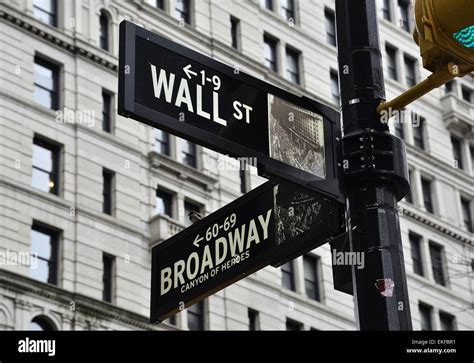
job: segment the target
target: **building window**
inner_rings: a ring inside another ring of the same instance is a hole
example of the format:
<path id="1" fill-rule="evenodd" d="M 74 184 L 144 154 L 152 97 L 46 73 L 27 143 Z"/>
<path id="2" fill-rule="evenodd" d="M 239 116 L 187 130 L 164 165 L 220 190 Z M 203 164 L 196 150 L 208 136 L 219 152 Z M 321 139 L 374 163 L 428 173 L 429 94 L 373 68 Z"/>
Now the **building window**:
<path id="1" fill-rule="evenodd" d="M 59 108 L 59 67 L 39 57 L 35 56 L 34 63 L 34 101 L 39 104 L 49 109 L 56 110 Z"/>
<path id="2" fill-rule="evenodd" d="M 171 316 L 168 320 L 169 324 L 176 326 L 177 324 L 177 320 L 176 315 Z"/>
<path id="3" fill-rule="evenodd" d="M 416 61 L 413 59 L 405 55 L 404 59 L 405 69 L 405 78 L 407 86 L 411 87 L 415 86 L 417 82 L 416 73 Z"/>
<path id="4" fill-rule="evenodd" d="M 265 66 L 275 72 L 279 71 L 278 70 L 277 59 L 276 51 L 277 47 L 277 41 L 274 39 L 268 36 L 264 36 L 264 54 Z"/>
<path id="5" fill-rule="evenodd" d="M 202 207 L 194 203 L 187 201 L 186 200 L 184 204 L 185 218 L 185 223 L 184 223 L 186 227 L 191 225 L 192 223 L 189 217 L 190 213 L 194 212 L 198 213 L 202 213 L 201 212 Z"/>
<path id="6" fill-rule="evenodd" d="M 471 103 L 472 99 L 472 91 L 469 89 L 465 87 L 462 87 L 461 89 L 462 95 L 462 99 L 467 102 Z"/>
<path id="7" fill-rule="evenodd" d="M 454 165 L 456 168 L 463 169 L 462 145 L 462 144 L 461 140 L 453 136 L 451 136 L 451 140 L 453 153 Z"/>
<path id="8" fill-rule="evenodd" d="M 55 326 L 47 319 L 46 318 L 41 316 L 36 316 L 38 317 L 33 318 L 30 325 L 30 331 L 52 331 L 56 330 Z"/>
<path id="9" fill-rule="evenodd" d="M 191 306 L 187 309 L 188 323 L 188 329 L 192 331 L 199 331 L 204 330 L 204 304 L 205 303 L 201 302 Z"/>
<path id="10" fill-rule="evenodd" d="M 338 72 L 333 70 L 330 71 L 331 90 L 331 94 L 333 103 L 339 106 L 340 104 L 340 96 L 339 81 Z"/>
<path id="11" fill-rule="evenodd" d="M 183 21 L 188 24 L 192 23 L 191 22 L 191 13 L 190 15 L 191 9 L 190 4 L 190 0 L 175 0 L 175 15 L 178 20 Z"/>
<path id="12" fill-rule="evenodd" d="M 455 331 L 456 329 L 456 323 L 455 318 L 453 315 L 440 311 L 439 313 L 441 329 L 443 331 Z"/>
<path id="13" fill-rule="evenodd" d="M 99 22 L 100 24 L 100 38 L 99 40 L 100 48 L 106 51 L 109 51 L 109 46 L 110 42 L 109 35 L 109 18 L 107 14 L 102 10 L 100 14 Z"/>
<path id="14" fill-rule="evenodd" d="M 295 279 L 293 261 L 290 261 L 285 264 L 281 266 L 282 278 L 282 286 L 287 289 L 294 291 L 296 291 L 295 286 Z"/>
<path id="15" fill-rule="evenodd" d="M 37 262 L 36 266 L 30 266 L 30 277 L 46 283 L 57 285 L 58 263 L 58 254 L 59 232 L 46 227 L 35 224 L 33 224 L 31 232 L 31 251 L 32 255 L 37 256 Z"/>
<path id="16" fill-rule="evenodd" d="M 158 153 L 169 156 L 170 154 L 170 138 L 169 134 L 159 129 L 154 128 L 155 145 L 155 149 Z"/>
<path id="17" fill-rule="evenodd" d="M 469 200 L 462 198 L 461 197 L 461 202 L 463 217 L 463 223 L 466 229 L 470 232 L 474 232 L 474 228 L 471 211 L 471 204 Z"/>
<path id="18" fill-rule="evenodd" d="M 389 21 L 391 21 L 392 17 L 391 15 L 390 0 L 383 0 L 382 3 L 382 10 L 383 18 Z"/>
<path id="19" fill-rule="evenodd" d="M 409 15 L 410 11 L 409 6 L 410 6 L 409 1 L 405 0 L 398 0 L 398 4 L 400 11 L 400 25 L 405 31 L 410 32 L 410 22 Z"/>
<path id="20" fill-rule="evenodd" d="M 303 324 L 300 323 L 290 319 L 287 319 L 286 322 L 286 330 L 289 331 L 298 331 L 303 330 Z"/>
<path id="21" fill-rule="evenodd" d="M 248 192 L 248 187 L 247 172 L 246 168 L 242 167 L 239 171 L 240 181 L 240 190 L 242 194 L 244 194 Z"/>
<path id="22" fill-rule="evenodd" d="M 471 160 L 471 174 L 473 174 L 474 176 L 474 145 L 473 145 L 469 147 Z"/>
<path id="23" fill-rule="evenodd" d="M 196 155 L 196 145 L 193 143 L 187 140 L 183 139 L 179 139 L 180 143 L 180 148 L 181 162 L 191 167 L 192 167 L 196 168 L 197 164 Z"/>
<path id="24" fill-rule="evenodd" d="M 405 197 L 405 201 L 408 203 L 413 204 L 412 192 L 411 187 L 412 173 L 410 169 L 408 172 L 408 174 L 410 185 L 410 189 L 408 193 Z"/>
<path id="25" fill-rule="evenodd" d="M 294 0 L 280 0 L 281 2 L 281 10 L 282 16 L 288 21 L 292 21 L 294 24 L 295 16 L 295 11 Z"/>
<path id="26" fill-rule="evenodd" d="M 422 303 L 419 303 L 420 323 L 422 332 L 423 331 L 431 331 L 433 330 L 432 321 L 432 307 Z"/>
<path id="27" fill-rule="evenodd" d="M 405 138 L 403 126 L 402 120 L 400 118 L 396 118 L 394 121 L 394 127 L 395 135 L 401 139 L 404 140 Z"/>
<path id="28" fill-rule="evenodd" d="M 240 20 L 231 16 L 230 20 L 231 26 L 231 43 L 232 47 L 236 49 L 240 49 Z"/>
<path id="29" fill-rule="evenodd" d="M 394 80 L 398 80 L 397 59 L 397 49 L 392 47 L 388 45 L 386 45 L 387 65 L 388 75 L 390 78 Z"/>
<path id="30" fill-rule="evenodd" d="M 114 214 L 113 213 L 113 196 L 114 186 L 115 172 L 111 171 L 104 168 L 103 171 L 103 213 L 110 215 Z"/>
<path id="31" fill-rule="evenodd" d="M 304 255 L 303 257 L 304 271 L 304 275 L 305 287 L 306 295 L 311 299 L 318 301 L 320 301 L 320 296 L 318 274 L 318 259 L 312 256 Z"/>
<path id="32" fill-rule="evenodd" d="M 112 94 L 104 90 L 102 92 L 102 127 L 103 131 L 108 132 L 110 133 L 112 129 Z"/>
<path id="33" fill-rule="evenodd" d="M 440 245 L 430 242 L 429 246 L 432 268 L 433 276 L 436 283 L 445 286 L 446 284 L 444 270 L 443 249 Z"/>
<path id="34" fill-rule="evenodd" d="M 409 234 L 409 238 L 412 260 L 414 273 L 419 275 L 424 277 L 423 266 L 421 251 L 421 238 L 420 236 L 410 232 Z"/>
<path id="35" fill-rule="evenodd" d="M 115 257 L 103 253 L 103 294 L 102 299 L 107 302 L 111 303 L 113 298 L 113 276 L 114 272 L 113 272 L 115 261 Z"/>
<path id="36" fill-rule="evenodd" d="M 445 85 L 445 94 L 452 93 L 454 89 L 454 86 L 455 82 L 453 81 L 448 81 Z"/>
<path id="37" fill-rule="evenodd" d="M 35 137 L 33 141 L 32 168 L 32 186 L 42 191 L 57 195 L 59 194 L 59 153 L 60 147 L 51 144 L 37 137 Z"/>
<path id="38" fill-rule="evenodd" d="M 156 0 L 156 2 L 155 6 L 160 9 L 164 10 L 164 0 Z"/>
<path id="39" fill-rule="evenodd" d="M 427 212 L 432 213 L 434 213 L 433 203 L 432 198 L 432 183 L 429 179 L 422 178 L 421 181 L 423 196 L 423 200 L 424 206 Z"/>
<path id="40" fill-rule="evenodd" d="M 286 73 L 287 79 L 294 83 L 299 84 L 300 82 L 300 76 L 299 63 L 300 53 L 297 51 L 293 50 L 289 48 L 286 48 Z"/>
<path id="41" fill-rule="evenodd" d="M 260 330 L 259 323 L 259 312 L 252 309 L 248 309 L 249 327 L 249 331 L 255 331 Z"/>
<path id="42" fill-rule="evenodd" d="M 327 43 L 333 46 L 337 46 L 336 34 L 336 30 L 335 15 L 333 11 L 326 8 L 325 11 L 325 19 L 326 35 Z"/>
<path id="43" fill-rule="evenodd" d="M 414 145 L 418 148 L 424 150 L 425 148 L 424 137 L 425 119 L 415 113 L 412 113 L 413 134 L 414 140 Z"/>
<path id="44" fill-rule="evenodd" d="M 56 0 L 33 0 L 33 9 L 34 17 L 42 22 L 43 22 L 52 26 L 57 26 L 57 4 Z"/>
<path id="45" fill-rule="evenodd" d="M 166 215 L 170 217 L 172 216 L 172 200 L 173 198 L 171 194 L 163 191 L 161 190 L 157 190 L 156 193 L 156 200 L 155 213 L 157 214 Z"/>
<path id="46" fill-rule="evenodd" d="M 261 0 L 261 7 L 267 9 L 271 11 L 273 11 L 274 7 L 273 2 L 273 0 Z"/>

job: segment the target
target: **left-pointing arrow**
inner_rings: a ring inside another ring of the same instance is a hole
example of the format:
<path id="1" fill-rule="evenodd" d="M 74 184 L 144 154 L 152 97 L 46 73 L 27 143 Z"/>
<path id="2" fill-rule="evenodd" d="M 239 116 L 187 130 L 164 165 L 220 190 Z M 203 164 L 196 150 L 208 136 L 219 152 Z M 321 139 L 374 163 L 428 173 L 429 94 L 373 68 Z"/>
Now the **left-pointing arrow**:
<path id="1" fill-rule="evenodd" d="M 198 234 L 195 239 L 193 243 L 193 245 L 199 248 L 199 244 L 198 244 L 202 239 L 203 241 L 203 237 L 199 237 L 199 234 Z"/>
<path id="2" fill-rule="evenodd" d="M 186 65 L 188 66 L 183 67 L 183 70 L 188 78 L 191 79 L 191 75 L 192 75 L 196 76 L 197 74 L 196 72 L 192 71 L 191 70 L 191 64 Z"/>

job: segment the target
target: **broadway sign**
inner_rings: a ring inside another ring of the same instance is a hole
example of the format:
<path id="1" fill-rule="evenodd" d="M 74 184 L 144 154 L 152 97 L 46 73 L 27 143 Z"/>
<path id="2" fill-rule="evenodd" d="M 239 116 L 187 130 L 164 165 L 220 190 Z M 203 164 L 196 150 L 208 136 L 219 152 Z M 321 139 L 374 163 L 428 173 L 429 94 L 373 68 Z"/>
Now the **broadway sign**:
<path id="1" fill-rule="evenodd" d="M 342 204 L 318 193 L 314 194 L 294 185 L 276 185 L 272 182 L 267 182 L 156 246 L 152 249 L 151 322 L 160 321 L 200 301 L 210 295 L 268 265 L 278 266 L 299 255 L 318 247 L 344 232 L 344 220 Z"/>
<path id="2" fill-rule="evenodd" d="M 252 157 L 256 158 L 261 175 L 298 183 L 342 201 L 337 175 L 336 156 L 336 138 L 340 135 L 339 114 L 330 108 L 307 98 L 294 95 L 208 57 L 124 20 L 120 25 L 119 83 L 119 113 L 225 154 L 236 157 Z"/>

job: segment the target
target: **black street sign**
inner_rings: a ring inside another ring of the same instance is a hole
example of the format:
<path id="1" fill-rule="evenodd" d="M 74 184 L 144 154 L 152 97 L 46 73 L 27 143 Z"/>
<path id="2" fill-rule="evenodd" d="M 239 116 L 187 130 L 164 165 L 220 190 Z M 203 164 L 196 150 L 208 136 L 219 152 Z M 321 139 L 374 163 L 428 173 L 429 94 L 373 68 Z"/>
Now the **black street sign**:
<path id="1" fill-rule="evenodd" d="M 124 20 L 120 25 L 119 83 L 118 113 L 187 139 L 219 152 L 236 157 L 256 157 L 260 174 L 278 181 L 286 180 L 323 193 L 343 202 L 339 184 L 336 150 L 336 138 L 340 137 L 339 113 L 324 105 L 308 98 L 294 95 L 197 52 L 178 44 Z"/>
<path id="2" fill-rule="evenodd" d="M 151 315 L 151 322 L 161 321 L 187 307 L 268 265 L 278 266 L 301 254 L 320 246 L 344 232 L 344 222 L 343 205 L 332 198 L 289 184 L 275 184 L 269 181 L 199 221 L 172 237 L 153 247 L 152 252 Z"/>

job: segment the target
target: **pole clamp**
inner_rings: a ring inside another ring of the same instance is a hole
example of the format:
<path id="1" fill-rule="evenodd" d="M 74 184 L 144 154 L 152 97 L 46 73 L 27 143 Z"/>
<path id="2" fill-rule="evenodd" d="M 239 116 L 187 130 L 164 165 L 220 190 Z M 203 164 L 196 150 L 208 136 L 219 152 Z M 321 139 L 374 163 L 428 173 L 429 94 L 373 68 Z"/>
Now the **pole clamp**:
<path id="1" fill-rule="evenodd" d="M 404 142 L 399 138 L 387 132 L 378 131 L 370 129 L 353 132 L 342 137 L 342 147 L 344 179 L 346 185 L 352 185 L 356 183 L 384 181 L 392 184 L 397 200 L 399 200 L 409 193 L 410 189 L 408 169 L 406 158 L 406 151 Z"/>

